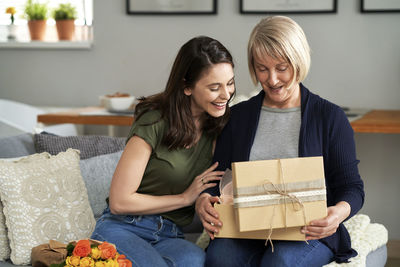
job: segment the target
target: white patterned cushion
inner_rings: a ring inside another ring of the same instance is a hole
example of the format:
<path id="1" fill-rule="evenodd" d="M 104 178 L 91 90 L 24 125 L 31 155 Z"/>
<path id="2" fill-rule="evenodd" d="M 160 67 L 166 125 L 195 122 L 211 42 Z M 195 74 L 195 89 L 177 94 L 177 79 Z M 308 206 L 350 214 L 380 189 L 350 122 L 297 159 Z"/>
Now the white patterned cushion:
<path id="1" fill-rule="evenodd" d="M 46 243 L 51 239 L 66 243 L 72 240 L 81 239 L 90 237 L 95 224 L 94 216 L 88 201 L 87 191 L 80 172 L 79 163 L 79 151 L 69 148 L 66 152 L 62 152 L 55 156 L 45 153 L 28 156 L 25 161 L 11 162 L 0 162 L 0 194 L 3 205 L 3 212 L 5 216 L 11 251 L 11 261 L 15 264 L 30 264 L 31 249 L 39 244 Z"/>
<path id="2" fill-rule="evenodd" d="M 7 235 L 7 229 L 5 219 L 5 217 L 3 213 L 3 206 L 0 200 L 0 253 L 0 261 L 4 261 L 10 258 L 10 254 L 11 250 L 9 245 L 9 241 Z M 25 157 L 19 157 L 17 158 L 2 158 L 1 157 L 0 162 L 16 162 L 18 161 L 22 163 L 23 162 L 27 162 L 30 160 Z M 30 158 L 37 158 L 37 156 L 33 157 Z"/>
<path id="3" fill-rule="evenodd" d="M 4 261 L 9 258 L 10 254 L 10 249 L 8 240 L 7 235 L 7 230 L 5 224 L 5 218 L 3 212 L 3 208 L 1 202 L 0 203 L 0 249 L 0 261 Z"/>

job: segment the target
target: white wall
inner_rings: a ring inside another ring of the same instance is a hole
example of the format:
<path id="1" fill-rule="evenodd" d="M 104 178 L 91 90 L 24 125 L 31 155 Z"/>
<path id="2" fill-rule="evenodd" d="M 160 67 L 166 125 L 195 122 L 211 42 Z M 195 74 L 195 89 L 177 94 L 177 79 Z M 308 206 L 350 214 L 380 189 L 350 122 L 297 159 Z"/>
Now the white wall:
<path id="1" fill-rule="evenodd" d="M 261 15 L 240 15 L 238 1 L 234 0 L 219 0 L 218 14 L 206 16 L 139 16 L 125 14 L 125 0 L 116 1 L 96 0 L 94 4 L 94 24 L 95 44 L 92 50 L 20 50 L 4 49 L 0 50 L 0 97 L 16 100 L 36 105 L 80 106 L 98 104 L 98 95 L 119 91 L 126 91 L 136 95 L 145 95 L 154 93 L 163 89 L 173 60 L 180 46 L 191 37 L 202 34 L 217 38 L 230 49 L 236 61 L 236 77 L 238 92 L 243 93 L 249 92 L 254 88 L 247 73 L 246 48 L 248 37 L 252 28 L 261 19 Z M 400 107 L 400 13 L 376 14 L 363 14 L 359 12 L 359 0 L 338 0 L 338 14 L 291 15 L 304 28 L 313 51 L 311 72 L 305 83 L 313 91 L 341 105 L 360 107 L 397 109 Z"/>
<path id="2" fill-rule="evenodd" d="M 95 44 L 91 50 L 32 50 L 0 49 L 0 97 L 41 106 L 82 106 L 98 104 L 98 95 L 119 91 L 128 92 L 137 96 L 152 94 L 163 89 L 173 60 L 180 46 L 195 35 L 207 35 L 218 39 L 230 49 L 237 65 L 235 69 L 238 93 L 248 93 L 254 89 L 248 74 L 246 54 L 247 39 L 252 28 L 263 15 L 239 15 L 238 0 L 219 0 L 218 14 L 209 16 L 143 16 L 125 15 L 125 0 L 116 1 L 96 0 L 94 4 L 94 27 Z M 381 109 L 400 109 L 400 13 L 374 14 L 364 14 L 359 11 L 360 0 L 339 0 L 337 14 L 315 14 L 290 16 L 302 26 L 307 35 L 313 52 L 311 72 L 304 84 L 313 91 L 340 105 Z M 400 135 L 370 134 L 356 134 L 357 149 L 360 160 L 360 172 L 364 179 L 366 188 L 366 202 L 362 211 L 369 214 L 373 221 L 385 223 L 391 239 L 400 239 L 399 215 L 395 208 L 399 201 L 399 172 L 396 168 L 400 161 Z"/>

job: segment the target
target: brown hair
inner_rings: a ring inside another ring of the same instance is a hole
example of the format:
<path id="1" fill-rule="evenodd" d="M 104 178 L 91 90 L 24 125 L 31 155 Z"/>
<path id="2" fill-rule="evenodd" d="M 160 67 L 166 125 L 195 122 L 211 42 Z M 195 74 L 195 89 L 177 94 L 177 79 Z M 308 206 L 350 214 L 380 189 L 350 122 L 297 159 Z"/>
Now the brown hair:
<path id="1" fill-rule="evenodd" d="M 134 116 L 138 119 L 141 115 L 150 110 L 159 110 L 161 113 L 161 119 L 165 119 L 169 124 L 168 130 L 162 141 L 170 150 L 194 145 L 196 138 L 196 129 L 191 111 L 191 99 L 184 94 L 184 89 L 190 87 L 194 87 L 196 83 L 211 66 L 221 63 L 229 63 L 233 68 L 234 65 L 232 57 L 228 50 L 218 41 L 209 37 L 203 36 L 199 36 L 190 40 L 182 46 L 177 55 L 171 70 L 169 78 L 164 91 L 160 93 L 147 97 L 140 98 L 140 102 L 136 107 Z M 215 118 L 206 113 L 203 114 L 202 121 L 203 132 L 215 136 L 219 134 L 229 119 L 230 110 L 227 104 L 225 113 L 222 117 Z"/>

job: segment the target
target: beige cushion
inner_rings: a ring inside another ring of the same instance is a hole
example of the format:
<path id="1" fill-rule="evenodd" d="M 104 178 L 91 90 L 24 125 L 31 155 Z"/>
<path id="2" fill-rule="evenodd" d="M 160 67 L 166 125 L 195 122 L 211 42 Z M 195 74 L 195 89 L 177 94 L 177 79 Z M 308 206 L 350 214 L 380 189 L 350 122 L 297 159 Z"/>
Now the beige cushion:
<path id="1" fill-rule="evenodd" d="M 51 239 L 65 243 L 72 240 L 81 239 L 90 237 L 95 225 L 93 213 L 89 204 L 86 188 L 81 175 L 79 165 L 79 151 L 69 148 L 66 152 L 62 152 L 55 156 L 45 153 L 28 156 L 25 160 L 14 162 L 0 162 L 0 193 L 10 242 L 11 254 L 11 261 L 15 264 L 30 264 L 31 249 L 39 244 L 46 243 Z"/>
<path id="2" fill-rule="evenodd" d="M 3 212 L 2 213 L 3 209 L 1 202 L 0 203 L 0 249 L 0 261 L 4 261 L 9 258 L 10 254 L 10 249 L 8 240 L 7 235 L 7 230 L 5 226 L 5 218 Z"/>
<path id="3" fill-rule="evenodd" d="M 10 258 L 10 252 L 11 252 L 7 235 L 7 230 L 5 222 L 5 217 L 3 213 L 3 206 L 0 200 L 0 253 L 0 261 L 4 261 Z M 15 162 L 19 161 L 22 162 L 26 162 L 30 160 L 31 158 L 27 159 L 26 156 L 25 157 L 11 158 L 2 158 L 1 157 L 0 162 Z M 37 155 L 40 156 L 40 154 Z"/>

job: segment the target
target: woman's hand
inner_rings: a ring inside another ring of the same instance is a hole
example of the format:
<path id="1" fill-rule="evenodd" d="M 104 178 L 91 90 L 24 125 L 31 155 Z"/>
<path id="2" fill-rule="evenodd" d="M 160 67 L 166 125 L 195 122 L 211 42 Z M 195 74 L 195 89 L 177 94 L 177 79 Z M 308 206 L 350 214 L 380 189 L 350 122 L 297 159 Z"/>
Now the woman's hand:
<path id="1" fill-rule="evenodd" d="M 199 175 L 195 177 L 195 178 L 192 183 L 182 194 L 186 206 L 192 205 L 196 200 L 200 193 L 206 189 L 213 187 L 217 185 L 216 183 L 210 183 L 208 182 L 214 181 L 221 180 L 221 177 L 224 173 L 224 171 L 214 171 L 218 165 L 218 161 L 209 168 Z"/>
<path id="2" fill-rule="evenodd" d="M 309 225 L 302 228 L 302 233 L 306 235 L 306 240 L 314 240 L 323 238 L 331 235 L 335 233 L 340 224 L 349 216 L 351 209 L 350 205 L 346 201 L 342 201 L 333 206 L 327 208 L 328 214 L 326 218 L 311 221 Z"/>
<path id="3" fill-rule="evenodd" d="M 195 209 L 202 223 L 205 230 L 212 240 L 214 237 L 214 233 L 217 233 L 222 225 L 222 222 L 218 218 L 219 216 L 217 211 L 213 208 L 213 204 L 220 201 L 219 197 L 215 196 L 211 196 L 211 195 L 207 193 L 202 193 L 196 201 Z"/>

